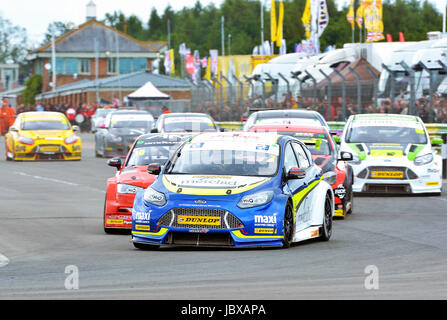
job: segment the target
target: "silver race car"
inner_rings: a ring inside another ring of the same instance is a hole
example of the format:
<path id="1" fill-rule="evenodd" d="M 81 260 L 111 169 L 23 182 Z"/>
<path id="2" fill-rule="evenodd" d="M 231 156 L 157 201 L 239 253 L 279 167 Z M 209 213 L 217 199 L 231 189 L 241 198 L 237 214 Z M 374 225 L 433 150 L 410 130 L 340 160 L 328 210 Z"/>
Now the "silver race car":
<path id="1" fill-rule="evenodd" d="M 153 126 L 154 122 L 153 116 L 149 113 L 145 111 L 135 111 L 123 110 L 112 112 L 107 115 L 105 123 L 99 126 L 95 135 L 95 153 L 97 157 L 125 157 L 135 141 L 139 136 L 149 132 Z"/>

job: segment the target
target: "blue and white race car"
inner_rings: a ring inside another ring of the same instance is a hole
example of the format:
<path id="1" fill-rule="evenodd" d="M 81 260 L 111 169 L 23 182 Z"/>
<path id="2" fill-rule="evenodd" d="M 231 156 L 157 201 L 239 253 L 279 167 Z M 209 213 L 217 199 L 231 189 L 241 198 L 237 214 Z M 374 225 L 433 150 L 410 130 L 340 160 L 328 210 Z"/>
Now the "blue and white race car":
<path id="1" fill-rule="evenodd" d="M 292 243 L 314 238 L 328 241 L 332 233 L 332 222 L 334 211 L 334 195 L 331 187 L 323 178 L 321 169 L 313 162 L 311 154 L 305 145 L 293 137 L 267 133 L 204 133 L 192 138 L 181 146 L 162 169 L 159 164 L 149 165 L 149 171 L 153 174 L 159 174 L 157 180 L 147 189 L 136 194 L 133 210 L 132 223 L 132 240 L 136 248 L 165 245 L 253 247 L 273 246 L 282 247 L 289 247 Z"/>

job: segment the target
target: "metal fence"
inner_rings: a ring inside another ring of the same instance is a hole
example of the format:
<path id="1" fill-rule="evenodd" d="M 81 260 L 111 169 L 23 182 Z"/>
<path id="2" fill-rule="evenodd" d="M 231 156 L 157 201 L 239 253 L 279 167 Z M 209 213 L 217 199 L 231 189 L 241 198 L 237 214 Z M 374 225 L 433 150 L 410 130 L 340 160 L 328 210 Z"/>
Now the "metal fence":
<path id="1" fill-rule="evenodd" d="M 447 67 L 439 60 L 439 68 L 428 67 L 421 62 L 417 68 L 409 68 L 404 62 L 391 66 L 383 65 L 382 75 L 368 65 L 359 66 L 355 70 L 349 66 L 342 70 L 337 69 L 296 72 L 288 75 L 279 73 L 274 75 L 268 74 L 239 78 L 221 74 L 211 81 L 203 80 L 195 83 L 191 82 L 191 100 L 190 107 L 192 112 L 205 112 L 211 114 L 217 121 L 240 121 L 248 116 L 251 111 L 261 109 L 278 109 L 305 108 L 318 111 L 329 121 L 345 121 L 351 114 L 366 113 L 394 113 L 418 115 L 426 122 L 436 122 L 447 123 Z"/>

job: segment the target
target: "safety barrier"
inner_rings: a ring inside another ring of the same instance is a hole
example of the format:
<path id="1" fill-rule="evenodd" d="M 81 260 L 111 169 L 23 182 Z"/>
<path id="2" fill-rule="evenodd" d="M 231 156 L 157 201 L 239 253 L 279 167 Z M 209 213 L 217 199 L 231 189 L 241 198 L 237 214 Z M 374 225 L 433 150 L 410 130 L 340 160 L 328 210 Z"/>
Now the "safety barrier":
<path id="1" fill-rule="evenodd" d="M 442 134 L 447 134 L 447 124 L 438 124 L 425 124 L 426 127 L 431 138 L 442 138 Z M 243 124 L 243 122 L 218 122 L 219 127 L 224 129 L 227 131 L 241 131 Z M 346 122 L 328 122 L 330 129 L 334 130 L 338 130 L 342 131 Z"/>

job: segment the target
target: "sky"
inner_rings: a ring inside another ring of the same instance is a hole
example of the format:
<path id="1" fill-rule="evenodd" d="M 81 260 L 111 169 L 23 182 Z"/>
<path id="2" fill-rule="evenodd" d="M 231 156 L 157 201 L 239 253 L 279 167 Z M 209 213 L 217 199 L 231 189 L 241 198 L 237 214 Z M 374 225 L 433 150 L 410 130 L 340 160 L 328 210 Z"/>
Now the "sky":
<path id="1" fill-rule="evenodd" d="M 86 14 L 86 6 L 89 0 L 0 0 L 0 14 L 3 18 L 11 21 L 13 25 L 24 27 L 31 42 L 36 45 L 42 41 L 47 28 L 50 23 L 55 21 L 72 22 L 78 25 L 85 22 Z M 169 4 L 176 11 L 185 7 L 191 7 L 195 4 L 196 0 L 157 0 L 153 1 L 149 0 L 94 0 L 97 7 L 97 16 L 99 20 L 103 19 L 106 13 L 112 13 L 115 11 L 121 11 L 127 16 L 133 14 L 137 16 L 145 23 L 148 21 L 150 13 L 154 6 L 160 15 Z M 224 0 L 199 0 L 204 6 L 213 3 L 218 7 Z M 440 11 L 445 0 L 430 0 Z M 336 0 L 340 8 L 341 7 L 348 4 L 351 0 Z M 269 6 L 270 0 L 259 0 Z M 441 31 L 442 26 L 438 27 Z"/>

